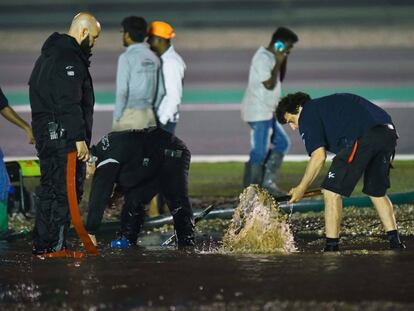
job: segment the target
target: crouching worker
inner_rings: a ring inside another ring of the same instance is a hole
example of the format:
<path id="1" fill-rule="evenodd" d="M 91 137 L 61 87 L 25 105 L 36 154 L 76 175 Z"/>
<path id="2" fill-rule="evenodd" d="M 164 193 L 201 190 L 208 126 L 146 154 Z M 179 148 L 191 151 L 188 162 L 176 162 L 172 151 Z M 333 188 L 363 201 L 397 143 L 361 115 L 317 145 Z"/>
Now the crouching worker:
<path id="1" fill-rule="evenodd" d="M 308 94 L 300 93 L 290 94 L 281 100 L 276 111 L 278 121 L 282 124 L 288 123 L 294 130 L 298 128 L 308 153 L 311 157 L 301 182 L 290 191 L 291 197 L 290 203 L 296 202 L 302 198 L 305 191 L 318 175 L 325 162 L 327 151 L 336 154 L 329 170 L 321 186 L 324 190 L 326 243 L 325 251 L 338 251 L 339 231 L 342 214 L 342 196 L 349 197 L 360 178 L 364 175 L 364 183 L 363 192 L 369 196 L 379 215 L 389 239 L 391 249 L 401 249 L 405 248 L 399 237 L 392 204 L 385 191 L 390 187 L 389 172 L 391 159 L 395 152 L 396 143 L 398 136 L 390 116 L 381 108 L 361 97 L 351 94 L 336 94 L 311 100 Z"/>
<path id="2" fill-rule="evenodd" d="M 138 235 L 144 222 L 145 206 L 160 190 L 165 196 L 167 204 L 173 217 L 178 246 L 194 246 L 194 224 L 192 208 L 188 196 L 188 174 L 191 155 L 185 144 L 175 136 L 159 128 L 149 128 L 141 130 L 133 130 L 118 132 L 112 132 L 102 138 L 100 142 L 91 148 L 91 152 L 98 160 L 88 169 L 92 171 L 96 168 L 92 182 L 86 228 L 92 239 L 96 242 L 95 236 L 101 223 L 104 211 L 107 206 L 116 183 L 122 190 L 125 202 L 121 214 L 121 228 L 118 235 L 120 239 L 127 239 L 131 245 L 136 244 Z"/>

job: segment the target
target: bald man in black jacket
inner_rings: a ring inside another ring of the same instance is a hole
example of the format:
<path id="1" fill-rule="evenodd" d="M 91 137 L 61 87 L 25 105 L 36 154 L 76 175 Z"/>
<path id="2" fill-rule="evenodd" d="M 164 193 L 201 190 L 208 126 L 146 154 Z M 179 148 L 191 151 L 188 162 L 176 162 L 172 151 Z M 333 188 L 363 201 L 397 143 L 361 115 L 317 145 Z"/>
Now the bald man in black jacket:
<path id="1" fill-rule="evenodd" d="M 99 143 L 91 148 L 91 153 L 97 157 L 96 168 L 92 183 L 86 229 L 93 239 L 101 223 L 104 210 L 107 206 L 115 184 L 121 187 L 125 200 L 121 216 L 121 223 L 120 238 L 127 238 L 131 244 L 136 244 L 138 234 L 144 221 L 145 213 L 145 205 L 160 191 L 165 195 L 166 201 L 174 220 L 178 246 L 194 246 L 194 224 L 192 208 L 188 196 L 188 174 L 191 156 L 190 152 L 182 141 L 173 135 L 159 128 L 150 128 L 141 130 L 132 130 L 120 132 L 113 132 L 103 137 Z"/>
<path id="2" fill-rule="evenodd" d="M 101 30 L 99 22 L 89 13 L 80 13 L 74 17 L 68 33 L 62 34 L 56 32 L 49 36 L 43 45 L 41 53 L 34 66 L 29 82 L 29 91 L 32 116 L 32 124 L 41 170 L 41 182 L 38 194 L 39 198 L 34 231 L 33 254 L 40 254 L 60 251 L 66 248 L 66 234 L 70 221 L 66 183 L 66 174 L 68 163 L 68 153 L 76 150 L 78 159 L 77 170 L 77 196 L 81 199 L 84 168 L 82 161 L 88 160 L 88 147 L 91 139 L 92 131 L 94 96 L 92 81 L 88 68 L 92 48 Z"/>

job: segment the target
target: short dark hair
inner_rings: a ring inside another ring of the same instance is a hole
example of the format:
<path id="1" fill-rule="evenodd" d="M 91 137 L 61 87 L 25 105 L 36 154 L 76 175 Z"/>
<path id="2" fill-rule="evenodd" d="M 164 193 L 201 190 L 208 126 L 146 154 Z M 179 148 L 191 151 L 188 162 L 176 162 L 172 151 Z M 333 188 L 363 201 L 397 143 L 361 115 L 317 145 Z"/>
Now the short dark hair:
<path id="1" fill-rule="evenodd" d="M 292 41 L 290 42 L 295 43 L 299 40 L 297 35 L 291 30 L 285 27 L 280 27 L 276 29 L 272 36 L 271 43 L 274 43 L 278 41 Z"/>
<path id="2" fill-rule="evenodd" d="M 143 42 L 147 34 L 148 29 L 148 25 L 146 21 L 143 17 L 131 16 L 125 18 L 124 19 L 121 24 L 125 33 L 126 31 L 134 42 Z"/>
<path id="3" fill-rule="evenodd" d="M 297 114 L 299 110 L 299 107 L 301 107 L 307 102 L 311 100 L 311 97 L 306 93 L 300 92 L 296 92 L 298 93 L 289 94 L 281 99 L 276 110 L 276 115 L 277 119 L 280 124 L 286 124 L 287 122 L 285 118 L 285 114 L 288 113 L 293 114 Z"/>

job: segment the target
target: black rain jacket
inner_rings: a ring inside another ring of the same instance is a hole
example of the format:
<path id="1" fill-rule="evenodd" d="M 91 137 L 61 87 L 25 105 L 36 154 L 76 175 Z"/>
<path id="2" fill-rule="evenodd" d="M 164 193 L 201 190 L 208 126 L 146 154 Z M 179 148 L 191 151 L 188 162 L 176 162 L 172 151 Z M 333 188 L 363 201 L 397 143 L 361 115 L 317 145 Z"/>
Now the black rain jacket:
<path id="1" fill-rule="evenodd" d="M 94 95 L 92 81 L 88 68 L 90 63 L 89 56 L 84 53 L 74 38 L 68 35 L 54 32 L 44 43 L 40 56 L 36 62 L 29 81 L 30 102 L 32 113 L 32 126 L 36 141 L 44 139 L 48 135 L 47 124 L 52 121 L 57 122 L 61 128 L 66 131 L 66 140 L 68 144 L 68 149 L 74 149 L 76 141 L 86 141 L 88 147 L 91 141 L 93 117 Z"/>

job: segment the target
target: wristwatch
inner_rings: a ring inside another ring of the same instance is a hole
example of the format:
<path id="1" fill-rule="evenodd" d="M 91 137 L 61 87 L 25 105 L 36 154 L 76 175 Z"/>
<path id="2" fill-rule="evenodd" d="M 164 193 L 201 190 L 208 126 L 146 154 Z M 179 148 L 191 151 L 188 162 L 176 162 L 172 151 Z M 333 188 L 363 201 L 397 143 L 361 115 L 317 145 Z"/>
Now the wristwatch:
<path id="1" fill-rule="evenodd" d="M 92 157 L 91 155 L 87 161 L 86 160 L 87 165 L 88 165 L 90 166 L 94 164 L 98 159 L 97 157 L 92 155 Z"/>

